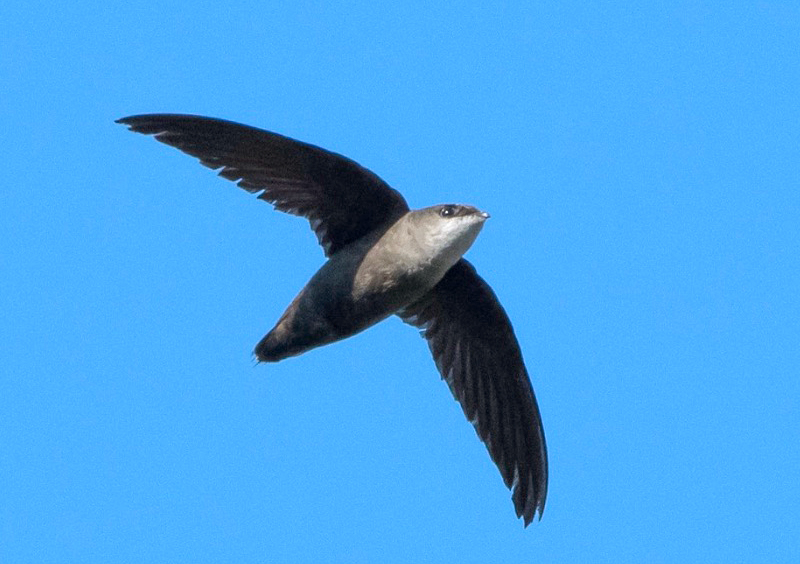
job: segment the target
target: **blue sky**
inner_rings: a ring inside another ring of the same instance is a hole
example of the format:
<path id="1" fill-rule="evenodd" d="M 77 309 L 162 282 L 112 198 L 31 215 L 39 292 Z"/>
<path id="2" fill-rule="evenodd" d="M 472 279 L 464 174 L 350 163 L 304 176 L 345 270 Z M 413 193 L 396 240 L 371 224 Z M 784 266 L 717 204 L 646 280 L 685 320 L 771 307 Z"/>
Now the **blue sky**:
<path id="1" fill-rule="evenodd" d="M 0 115 L 6 178 L 0 197 L 0 559 L 4 562 L 794 562 L 800 553 L 800 353 L 800 194 L 800 9 L 795 2 L 645 3 L 522 2 L 500 5 L 439 3 L 167 2 L 12 2 L 0 6 Z M 471 203 L 493 214 L 468 257 L 491 283 L 514 323 L 541 406 L 550 453 L 551 485 L 543 520 L 523 529 L 495 467 L 436 372 L 424 340 L 395 318 L 353 338 L 274 365 L 254 366 L 250 351 L 324 259 L 305 221 L 278 213 L 173 149 L 114 125 L 116 117 L 149 112 L 197 113 L 248 123 L 344 153 L 380 175 L 417 207 L 451 201 Z"/>

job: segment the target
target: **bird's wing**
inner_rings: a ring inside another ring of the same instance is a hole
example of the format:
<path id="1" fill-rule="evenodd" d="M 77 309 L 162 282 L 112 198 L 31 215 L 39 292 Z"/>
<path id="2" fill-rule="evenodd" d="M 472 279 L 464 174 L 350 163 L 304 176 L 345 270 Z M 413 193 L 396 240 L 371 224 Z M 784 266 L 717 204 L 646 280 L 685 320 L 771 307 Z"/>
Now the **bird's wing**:
<path id="1" fill-rule="evenodd" d="M 422 329 L 439 371 L 488 450 L 499 470 L 507 487 L 513 489 L 512 497 L 518 517 L 522 516 L 527 527 L 538 510 L 540 518 L 544 508 L 547 488 L 547 458 L 544 434 L 539 411 L 518 343 L 509 320 L 491 288 L 477 273 L 470 263 L 462 258 L 427 295 L 398 313 L 404 321 Z"/>
<path id="2" fill-rule="evenodd" d="M 409 209 L 403 196 L 370 171 L 341 155 L 273 133 L 229 121 L 191 115 L 152 114 L 127 117 L 117 120 L 135 132 L 154 135 L 156 139 L 197 158 L 207 167 L 220 170 L 220 176 L 236 182 L 242 188 L 273 204 L 278 210 L 307 218 L 327 256 L 376 229 L 403 215 Z"/>

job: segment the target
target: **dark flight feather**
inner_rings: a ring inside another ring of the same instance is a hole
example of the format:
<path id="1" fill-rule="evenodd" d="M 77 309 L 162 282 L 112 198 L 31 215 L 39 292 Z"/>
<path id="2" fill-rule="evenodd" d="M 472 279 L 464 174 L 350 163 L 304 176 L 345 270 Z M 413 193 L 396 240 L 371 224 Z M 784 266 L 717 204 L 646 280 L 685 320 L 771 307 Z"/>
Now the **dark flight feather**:
<path id="1" fill-rule="evenodd" d="M 508 317 L 491 289 L 467 260 L 461 259 L 430 292 L 417 302 L 397 313 L 403 320 L 423 330 L 439 371 L 483 442 L 500 471 L 506 486 L 513 489 L 512 497 L 517 515 L 523 517 L 526 526 L 532 521 L 537 511 L 541 517 L 546 498 L 548 469 L 545 439 L 539 411 L 518 343 Z"/>
<path id="2" fill-rule="evenodd" d="M 120 118 L 117 123 L 125 124 L 134 132 L 153 135 L 158 140 L 197 158 L 207 167 L 220 170 L 219 175 L 238 184 L 242 188 L 273 204 L 278 210 L 307 218 L 327 256 L 384 225 L 390 224 L 409 209 L 403 196 L 370 171 L 344 156 L 284 136 L 234 122 L 191 115 L 167 114 L 150 114 Z"/>

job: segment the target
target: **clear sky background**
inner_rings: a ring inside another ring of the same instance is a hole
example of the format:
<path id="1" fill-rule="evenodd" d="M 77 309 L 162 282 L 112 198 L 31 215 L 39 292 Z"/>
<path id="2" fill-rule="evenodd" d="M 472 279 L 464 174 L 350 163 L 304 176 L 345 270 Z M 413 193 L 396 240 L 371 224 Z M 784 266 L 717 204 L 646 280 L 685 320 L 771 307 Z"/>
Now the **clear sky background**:
<path id="1" fill-rule="evenodd" d="M 0 211 L 0 562 L 797 562 L 800 554 L 800 100 L 800 6 L 790 1 L 635 3 L 540 2 L 492 3 L 410 2 L 19 2 L 0 6 L 0 134 L 4 166 Z M 341 152 L 381 175 L 415 207 L 456 201 L 474 204 L 493 215 L 467 256 L 495 289 L 513 322 L 538 396 L 549 444 L 551 479 L 544 519 L 523 530 L 496 469 L 440 377 L 418 332 L 394 318 L 348 340 L 272 365 L 254 366 L 250 351 L 324 259 L 306 221 L 279 213 L 175 150 L 112 123 L 119 116 L 154 112 L 198 113 L 248 123 Z"/>

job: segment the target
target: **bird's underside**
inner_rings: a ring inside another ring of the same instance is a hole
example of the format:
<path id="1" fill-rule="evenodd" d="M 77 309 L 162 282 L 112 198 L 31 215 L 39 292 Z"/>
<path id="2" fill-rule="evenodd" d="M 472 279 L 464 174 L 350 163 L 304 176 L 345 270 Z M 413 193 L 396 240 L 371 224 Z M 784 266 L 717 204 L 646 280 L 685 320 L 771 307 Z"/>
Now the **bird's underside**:
<path id="1" fill-rule="evenodd" d="M 307 218 L 329 260 L 295 299 L 270 333 L 255 347 L 258 359 L 272 362 L 354 334 L 394 313 L 423 332 L 440 373 L 491 455 L 512 495 L 516 512 L 526 526 L 544 509 L 548 477 L 546 445 L 538 407 L 511 323 L 491 288 L 461 255 L 470 246 L 487 215 L 470 206 L 448 205 L 410 211 L 402 195 L 370 171 L 343 156 L 280 135 L 228 121 L 190 115 L 156 114 L 127 117 L 117 120 L 135 132 L 153 135 L 160 141 L 198 158 L 201 163 L 282 211 Z M 438 234 L 443 226 L 454 231 L 443 244 L 420 236 L 428 230 Z"/>

